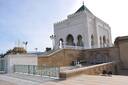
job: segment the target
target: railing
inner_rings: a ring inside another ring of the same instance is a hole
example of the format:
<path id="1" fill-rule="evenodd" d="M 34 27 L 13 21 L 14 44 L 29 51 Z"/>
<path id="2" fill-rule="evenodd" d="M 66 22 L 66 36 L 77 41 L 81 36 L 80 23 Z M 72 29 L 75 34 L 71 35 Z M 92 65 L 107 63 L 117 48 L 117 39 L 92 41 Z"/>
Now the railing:
<path id="1" fill-rule="evenodd" d="M 49 66 L 45 66 L 41 65 L 43 66 L 31 65 L 14 65 L 14 73 L 20 73 L 32 75 L 36 75 L 44 77 L 57 78 L 58 79 L 59 78 L 60 68 L 61 67 L 57 67 L 53 66 L 54 67 Z"/>
<path id="2" fill-rule="evenodd" d="M 75 46 L 67 45 L 63 45 L 63 48 L 67 48 L 76 49 L 84 49 L 84 47 L 80 46 Z"/>
<path id="3" fill-rule="evenodd" d="M 56 49 L 48 51 L 47 51 L 42 54 L 44 55 L 48 55 L 57 51 L 59 49 L 54 50 Z"/>

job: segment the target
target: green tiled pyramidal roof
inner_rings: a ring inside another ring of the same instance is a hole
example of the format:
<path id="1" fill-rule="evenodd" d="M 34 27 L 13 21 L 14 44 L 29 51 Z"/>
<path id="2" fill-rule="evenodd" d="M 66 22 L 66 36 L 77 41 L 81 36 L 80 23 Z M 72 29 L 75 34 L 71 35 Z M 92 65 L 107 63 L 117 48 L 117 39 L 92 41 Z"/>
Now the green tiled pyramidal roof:
<path id="1" fill-rule="evenodd" d="M 91 13 L 91 12 L 84 4 L 74 13 L 82 12 L 80 11 L 85 11 L 85 10 Z"/>

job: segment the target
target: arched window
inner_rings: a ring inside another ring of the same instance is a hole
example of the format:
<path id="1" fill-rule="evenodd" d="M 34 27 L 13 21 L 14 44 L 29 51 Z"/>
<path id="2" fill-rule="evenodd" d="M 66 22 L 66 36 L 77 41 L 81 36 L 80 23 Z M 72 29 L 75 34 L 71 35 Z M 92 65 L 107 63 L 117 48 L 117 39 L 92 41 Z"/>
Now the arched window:
<path id="1" fill-rule="evenodd" d="M 59 41 L 59 48 L 63 48 L 63 40 L 62 37 Z"/>
<path id="2" fill-rule="evenodd" d="M 66 42 L 67 45 L 71 45 L 74 46 L 75 45 L 73 36 L 70 34 L 69 34 L 66 39 L 67 44 Z"/>
<path id="3" fill-rule="evenodd" d="M 82 39 L 82 36 L 80 35 L 78 35 L 77 40 L 78 40 L 77 45 L 78 46 L 84 46 Z"/>
<path id="4" fill-rule="evenodd" d="M 95 36 L 91 35 L 91 46 L 93 49 L 94 45 L 94 37 Z"/>
<path id="5" fill-rule="evenodd" d="M 107 47 L 109 47 L 109 39 L 107 39 Z"/>
<path id="6" fill-rule="evenodd" d="M 106 38 L 107 37 L 103 36 L 103 47 L 106 47 Z"/>
<path id="7" fill-rule="evenodd" d="M 102 47 L 102 39 L 100 35 L 100 47 Z"/>

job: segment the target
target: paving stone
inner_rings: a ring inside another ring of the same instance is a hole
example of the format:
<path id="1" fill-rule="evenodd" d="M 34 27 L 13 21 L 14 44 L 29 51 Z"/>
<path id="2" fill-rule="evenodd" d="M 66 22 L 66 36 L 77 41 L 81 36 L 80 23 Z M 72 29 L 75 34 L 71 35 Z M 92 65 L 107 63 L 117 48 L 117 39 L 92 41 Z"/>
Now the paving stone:
<path id="1" fill-rule="evenodd" d="M 27 76 L 30 77 L 30 80 L 26 79 L 27 78 L 23 79 L 16 77 L 8 75 L 0 75 L 0 85 L 128 85 L 128 76 L 112 75 L 111 77 L 109 76 L 100 76 L 86 75 L 82 75 L 75 77 L 70 78 L 65 80 L 48 80 L 44 82 L 43 80 L 44 80 L 43 78 L 41 83 L 41 80 L 39 81 L 37 80 L 41 78 L 36 77 L 35 78 L 32 76 Z M 36 80 L 33 80 L 34 79 Z"/>

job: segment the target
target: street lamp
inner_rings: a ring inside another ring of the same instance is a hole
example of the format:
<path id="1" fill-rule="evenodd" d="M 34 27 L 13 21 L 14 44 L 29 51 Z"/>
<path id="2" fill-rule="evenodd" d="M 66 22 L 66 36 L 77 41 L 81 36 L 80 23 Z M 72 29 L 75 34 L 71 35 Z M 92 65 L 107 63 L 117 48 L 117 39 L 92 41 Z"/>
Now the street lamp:
<path id="1" fill-rule="evenodd" d="M 27 41 L 22 43 L 24 44 L 26 51 L 27 49 L 28 41 L 27 43 Z"/>
<path id="2" fill-rule="evenodd" d="M 36 53 L 38 50 L 38 48 L 35 48 Z"/>
<path id="3" fill-rule="evenodd" d="M 53 50 L 55 47 L 55 41 L 56 35 L 51 35 L 50 38 L 52 40 Z"/>

